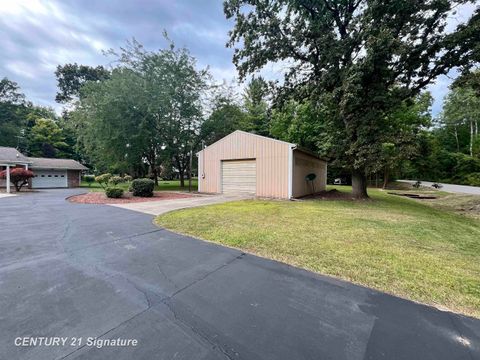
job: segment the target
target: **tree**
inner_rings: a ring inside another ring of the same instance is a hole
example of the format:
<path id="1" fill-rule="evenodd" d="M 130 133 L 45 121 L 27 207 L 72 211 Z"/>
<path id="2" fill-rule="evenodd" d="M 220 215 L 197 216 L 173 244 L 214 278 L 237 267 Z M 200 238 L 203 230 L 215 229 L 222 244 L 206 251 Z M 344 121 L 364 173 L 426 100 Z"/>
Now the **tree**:
<path id="1" fill-rule="evenodd" d="M 268 112 L 269 108 L 266 98 L 268 93 L 268 83 L 261 77 L 256 78 L 254 77 L 248 84 L 243 97 L 246 115 L 245 122 L 245 130 L 257 134 L 264 136 L 269 136 L 269 116 Z"/>
<path id="2" fill-rule="evenodd" d="M 200 137 L 208 146 L 222 138 L 236 130 L 246 130 L 245 126 L 246 122 L 246 115 L 239 104 L 229 95 L 219 94 L 221 95 L 216 96 L 213 102 L 212 112 L 206 120 L 201 124 Z"/>
<path id="3" fill-rule="evenodd" d="M 469 152 L 470 156 L 474 155 L 475 146 L 478 135 L 478 122 L 480 118 L 480 98 L 471 87 L 455 87 L 447 96 L 444 105 L 442 116 L 443 122 L 448 126 L 454 129 L 454 134 L 457 145 L 457 151 L 461 150 L 460 149 L 458 131 L 458 127 L 467 126 L 469 129 Z"/>
<path id="4" fill-rule="evenodd" d="M 21 189 L 23 186 L 28 184 L 28 182 L 34 175 L 32 171 L 21 168 L 12 168 L 14 169 L 10 169 L 10 182 L 13 183 L 15 188 L 17 192 L 21 191 Z M 5 179 L 6 179 L 7 175 L 7 170 L 4 170 L 0 172 L 0 178 Z"/>
<path id="5" fill-rule="evenodd" d="M 22 116 L 22 110 L 26 105 L 25 96 L 20 90 L 18 84 L 6 78 L 0 79 L 0 145 L 5 146 L 17 146 L 18 142 L 18 137 L 21 136 L 21 132 L 24 124 L 24 119 Z"/>
<path id="6" fill-rule="evenodd" d="M 431 114 L 430 110 L 433 100 L 431 94 L 427 92 L 420 95 L 413 101 L 406 101 L 399 106 L 395 111 L 390 112 L 388 116 L 392 118 L 388 121 L 396 125 L 397 132 L 388 134 L 390 135 L 383 139 L 381 156 L 378 162 L 379 166 L 379 170 L 383 170 L 383 188 L 386 188 L 390 180 L 390 176 L 392 171 L 399 168 L 404 161 L 414 159 L 420 155 L 419 152 L 424 134 L 424 131 L 431 126 Z"/>
<path id="7" fill-rule="evenodd" d="M 465 71 L 458 77 L 454 81 L 451 86 L 451 89 L 462 88 L 470 88 L 475 91 L 476 95 L 480 98 L 480 69 L 477 69 L 469 71 Z"/>
<path id="8" fill-rule="evenodd" d="M 79 65 L 76 63 L 72 64 L 58 65 L 55 73 L 57 80 L 58 91 L 55 100 L 60 103 L 67 103 L 79 97 L 81 88 L 87 81 L 102 81 L 109 78 L 110 74 L 109 70 L 108 70 L 102 66 L 92 67 L 84 65 Z"/>
<path id="9" fill-rule="evenodd" d="M 39 118 L 35 121 L 35 125 L 31 129 L 29 133 L 29 152 L 32 156 L 54 158 L 65 149 L 69 147 L 65 142 L 65 137 L 62 130 L 54 120 L 50 119 Z"/>
<path id="10" fill-rule="evenodd" d="M 101 169 L 108 169 L 114 167 L 117 172 L 133 172 L 137 170 L 144 177 L 142 166 L 147 164 L 153 177 L 157 182 L 161 159 L 168 157 L 178 171 L 183 187 L 185 174 L 189 167 L 189 154 L 199 146 L 198 134 L 202 119 L 201 94 L 206 85 L 207 71 L 196 69 L 195 60 L 186 49 L 175 49 L 173 42 L 168 49 L 163 49 L 156 52 L 147 52 L 140 43 L 133 40 L 117 54 L 112 49 L 110 53 L 118 59 L 118 66 L 114 68 L 109 79 L 99 82 L 89 82 L 82 87 L 79 105 L 71 116 L 78 125 L 79 142 L 92 162 Z"/>
<path id="11" fill-rule="evenodd" d="M 470 66 L 473 57 L 478 57 L 478 43 L 480 36 L 480 10 L 476 10 L 475 14 L 464 24 L 459 25 L 452 33 L 446 31 L 446 19 L 455 7 L 468 0 L 448 1 L 393 0 L 388 2 L 361 0 L 336 1 L 332 0 L 311 1 L 301 0 L 228 0 L 223 4 L 226 17 L 236 22 L 230 34 L 229 46 L 233 47 L 240 42 L 243 46 L 235 49 L 233 60 L 242 78 L 261 69 L 270 62 L 281 62 L 287 70 L 283 84 L 280 88 L 279 97 L 303 99 L 310 98 L 328 108 L 328 117 L 322 119 L 324 133 L 315 133 L 320 143 L 324 137 L 335 139 L 326 155 L 332 155 L 336 163 L 351 170 L 353 195 L 358 198 L 367 198 L 366 175 L 378 167 L 378 161 L 381 157 L 383 139 L 398 129 L 388 114 L 406 100 L 414 97 L 438 76 L 458 66 Z"/>

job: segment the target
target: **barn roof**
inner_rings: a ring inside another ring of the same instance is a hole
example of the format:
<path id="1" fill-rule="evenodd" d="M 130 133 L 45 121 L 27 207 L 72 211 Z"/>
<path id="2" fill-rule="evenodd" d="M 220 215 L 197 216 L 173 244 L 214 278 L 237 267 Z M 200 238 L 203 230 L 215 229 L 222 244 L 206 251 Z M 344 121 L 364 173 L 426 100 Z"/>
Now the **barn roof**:
<path id="1" fill-rule="evenodd" d="M 250 136 L 264 138 L 262 139 L 267 139 L 271 141 L 278 142 L 289 145 L 294 148 L 294 151 L 298 151 L 309 155 L 324 161 L 329 161 L 325 158 L 321 157 L 317 154 L 314 152 L 299 146 L 297 144 L 286 142 L 281 140 L 275 139 L 268 137 L 240 130 L 236 130 L 206 147 L 205 149 L 213 145 L 223 141 L 227 139 L 231 136 L 236 133 L 241 133 L 246 134 Z M 198 152 L 197 151 L 197 155 L 202 151 L 204 151 L 202 150 Z"/>

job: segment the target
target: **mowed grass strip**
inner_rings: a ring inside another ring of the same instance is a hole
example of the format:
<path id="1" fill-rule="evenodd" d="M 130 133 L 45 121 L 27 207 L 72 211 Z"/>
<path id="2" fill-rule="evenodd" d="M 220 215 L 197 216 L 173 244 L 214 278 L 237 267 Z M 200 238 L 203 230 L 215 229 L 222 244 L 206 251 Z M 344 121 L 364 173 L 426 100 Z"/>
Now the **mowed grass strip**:
<path id="1" fill-rule="evenodd" d="M 247 200 L 182 210 L 165 214 L 156 219 L 157 224 L 178 232 L 233 247 L 320 273 L 330 275 L 403 297 L 480 318 L 480 221 L 458 215 L 446 210 L 433 208 L 416 201 L 392 195 L 376 190 L 369 190 L 372 200 L 366 201 L 332 200 L 317 200 L 297 202 L 283 201 Z"/>
<path id="2" fill-rule="evenodd" d="M 159 181 L 159 185 L 155 186 L 155 191 L 188 191 L 188 178 L 185 181 L 185 186 L 183 187 L 180 186 L 180 180 L 169 180 L 171 181 L 165 180 Z M 82 188 L 86 188 L 93 192 L 104 191 L 104 189 L 100 184 L 96 182 L 89 184 L 83 180 L 80 185 Z M 130 186 L 130 183 L 121 183 L 115 186 L 122 188 L 127 192 Z M 192 179 L 192 191 L 196 191 L 198 186 L 198 179 Z"/>

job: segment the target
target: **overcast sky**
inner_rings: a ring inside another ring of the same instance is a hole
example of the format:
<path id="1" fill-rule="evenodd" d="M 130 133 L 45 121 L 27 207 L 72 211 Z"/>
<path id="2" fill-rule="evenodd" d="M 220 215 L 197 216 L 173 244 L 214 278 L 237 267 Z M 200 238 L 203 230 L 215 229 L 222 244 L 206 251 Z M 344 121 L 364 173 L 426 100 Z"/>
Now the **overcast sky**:
<path id="1" fill-rule="evenodd" d="M 232 24 L 224 18 L 222 0 L 123 0 L 119 1 L 105 0 L 0 0 L 0 78 L 6 77 L 17 82 L 30 100 L 37 104 L 55 107 L 58 111 L 61 107 L 55 103 L 56 83 L 54 72 L 57 65 L 76 62 L 80 64 L 90 65 L 107 64 L 110 60 L 102 55 L 102 50 L 121 47 L 126 40 L 134 37 L 149 50 L 157 50 L 165 45 L 162 35 L 163 29 L 167 30 L 171 39 L 179 46 L 186 46 L 197 59 L 200 67 L 210 66 L 212 75 L 217 79 L 230 81 L 237 76 L 231 60 L 233 51 L 225 47 Z M 430 89 L 435 97 L 434 114 L 440 110 L 443 97 L 451 80 L 443 76 Z M 450 28 L 466 20 L 475 8 L 471 5 L 462 8 L 449 22 Z M 269 77 L 275 76 L 275 69 L 271 67 Z"/>

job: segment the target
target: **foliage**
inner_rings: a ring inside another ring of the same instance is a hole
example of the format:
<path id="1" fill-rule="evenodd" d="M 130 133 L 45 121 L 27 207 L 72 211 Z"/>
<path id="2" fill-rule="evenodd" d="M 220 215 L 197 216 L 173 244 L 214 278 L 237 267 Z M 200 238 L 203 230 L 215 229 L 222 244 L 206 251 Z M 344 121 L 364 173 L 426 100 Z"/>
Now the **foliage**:
<path id="1" fill-rule="evenodd" d="M 130 191 L 132 192 L 133 196 L 146 197 L 152 197 L 155 185 L 154 181 L 150 179 L 144 178 L 140 179 L 137 179 L 133 180 L 130 186 Z"/>
<path id="2" fill-rule="evenodd" d="M 446 128 L 451 129 L 456 141 L 456 149 L 458 153 L 460 151 L 459 128 L 464 127 L 469 128 L 469 145 L 468 149 L 470 156 L 480 156 L 480 148 L 477 148 L 476 143 L 479 137 L 478 130 L 478 122 L 480 118 L 480 96 L 471 87 L 454 87 L 451 92 L 447 95 L 444 105 L 442 116 L 442 120 Z"/>
<path id="3" fill-rule="evenodd" d="M 79 105 L 72 116 L 78 124 L 79 142 L 85 153 L 98 168 L 105 169 L 114 164 L 118 172 L 146 175 L 144 163 L 149 167 L 154 179 L 158 179 L 158 170 L 161 159 L 169 158 L 178 170 L 182 182 L 188 167 L 189 153 L 199 146 L 197 135 L 201 121 L 201 93 L 205 87 L 208 74 L 205 70 L 197 70 L 195 60 L 186 49 L 176 49 L 172 43 L 169 48 L 149 53 L 138 42 L 133 41 L 118 54 L 112 51 L 118 62 L 118 66 L 114 68 L 109 79 L 99 82 L 88 82 L 82 87 Z"/>
<path id="4" fill-rule="evenodd" d="M 24 120 L 21 113 L 26 104 L 24 95 L 20 90 L 18 84 L 5 78 L 0 80 L 0 144 L 3 146 L 16 146 L 18 142 L 18 136 L 20 136 Z"/>
<path id="5" fill-rule="evenodd" d="M 30 152 L 31 156 L 52 158 L 57 157 L 57 154 L 69 146 L 65 142 L 65 138 L 61 129 L 54 120 L 50 119 L 38 118 L 40 119 L 35 120 L 35 125 L 30 129 L 29 136 Z"/>
<path id="6" fill-rule="evenodd" d="M 124 182 L 124 178 L 120 176 L 113 176 L 109 179 L 109 183 L 115 185 L 117 185 Z"/>
<path id="7" fill-rule="evenodd" d="M 216 96 L 213 102 L 212 111 L 209 117 L 202 123 L 200 133 L 200 138 L 204 141 L 207 146 L 217 141 L 236 130 L 247 130 L 246 125 L 246 115 L 241 106 L 235 100 L 232 95 L 227 93 Z"/>
<path id="8" fill-rule="evenodd" d="M 97 182 L 103 188 L 105 188 L 109 182 L 112 177 L 113 176 L 109 173 L 106 173 L 95 177 L 95 182 Z"/>
<path id="9" fill-rule="evenodd" d="M 75 63 L 73 64 L 58 65 L 55 74 L 57 81 L 58 92 L 57 92 L 55 100 L 60 103 L 67 103 L 80 96 L 81 87 L 88 81 L 102 81 L 109 78 L 110 72 L 102 66 L 92 67 L 84 65 L 79 65 Z"/>
<path id="10" fill-rule="evenodd" d="M 322 120 L 324 132 L 313 133 L 319 143 L 335 138 L 325 155 L 331 155 L 336 163 L 353 171 L 353 196 L 366 197 L 366 174 L 379 167 L 379 161 L 382 157 L 382 143 L 399 131 L 398 125 L 389 114 L 392 109 L 396 110 L 405 101 L 414 97 L 438 76 L 458 66 L 470 65 L 474 56 L 478 56 L 477 38 L 479 33 L 480 9 L 469 20 L 452 31 L 446 31 L 447 17 L 454 8 L 465 1 L 439 1 L 409 2 L 402 0 L 395 0 L 388 3 L 377 1 L 339 1 L 327 0 L 315 2 L 288 0 L 227 0 L 224 4 L 224 10 L 228 19 L 234 19 L 235 25 L 230 34 L 229 46 L 241 43 L 235 50 L 233 60 L 242 78 L 259 70 L 269 63 L 281 63 L 287 69 L 284 82 L 279 91 L 279 102 L 286 98 L 311 99 L 317 108 L 319 103 L 328 110 Z"/>
<path id="11" fill-rule="evenodd" d="M 25 169 L 21 168 L 14 168 L 9 170 L 10 176 L 10 182 L 13 183 L 15 188 L 17 192 L 19 192 L 23 186 L 28 184 L 29 180 L 34 176 L 34 173 L 30 170 Z M 0 171 L 0 178 L 5 179 L 6 179 L 7 175 L 7 170 L 2 170 L 4 171 Z"/>
<path id="12" fill-rule="evenodd" d="M 82 177 L 82 181 L 83 181 L 88 184 L 89 188 L 91 185 L 91 184 L 95 182 L 95 176 L 93 175 L 83 175 Z"/>
<path id="13" fill-rule="evenodd" d="M 479 186 L 480 188 L 480 172 L 475 172 L 477 173 L 472 173 L 467 175 L 465 178 L 465 183 L 466 185 L 475 186 Z"/>
<path id="14" fill-rule="evenodd" d="M 129 183 L 130 182 L 133 180 L 132 176 L 128 175 L 124 175 L 123 180 L 123 182 Z"/>
<path id="15" fill-rule="evenodd" d="M 108 198 L 121 198 L 123 195 L 124 191 L 122 188 L 116 187 L 108 187 L 105 189 L 105 193 Z"/>
<path id="16" fill-rule="evenodd" d="M 269 106 L 266 100 L 268 92 L 268 83 L 261 77 L 256 78 L 254 77 L 248 84 L 243 97 L 244 101 L 245 112 L 244 127 L 246 131 L 265 136 L 269 136 Z"/>

